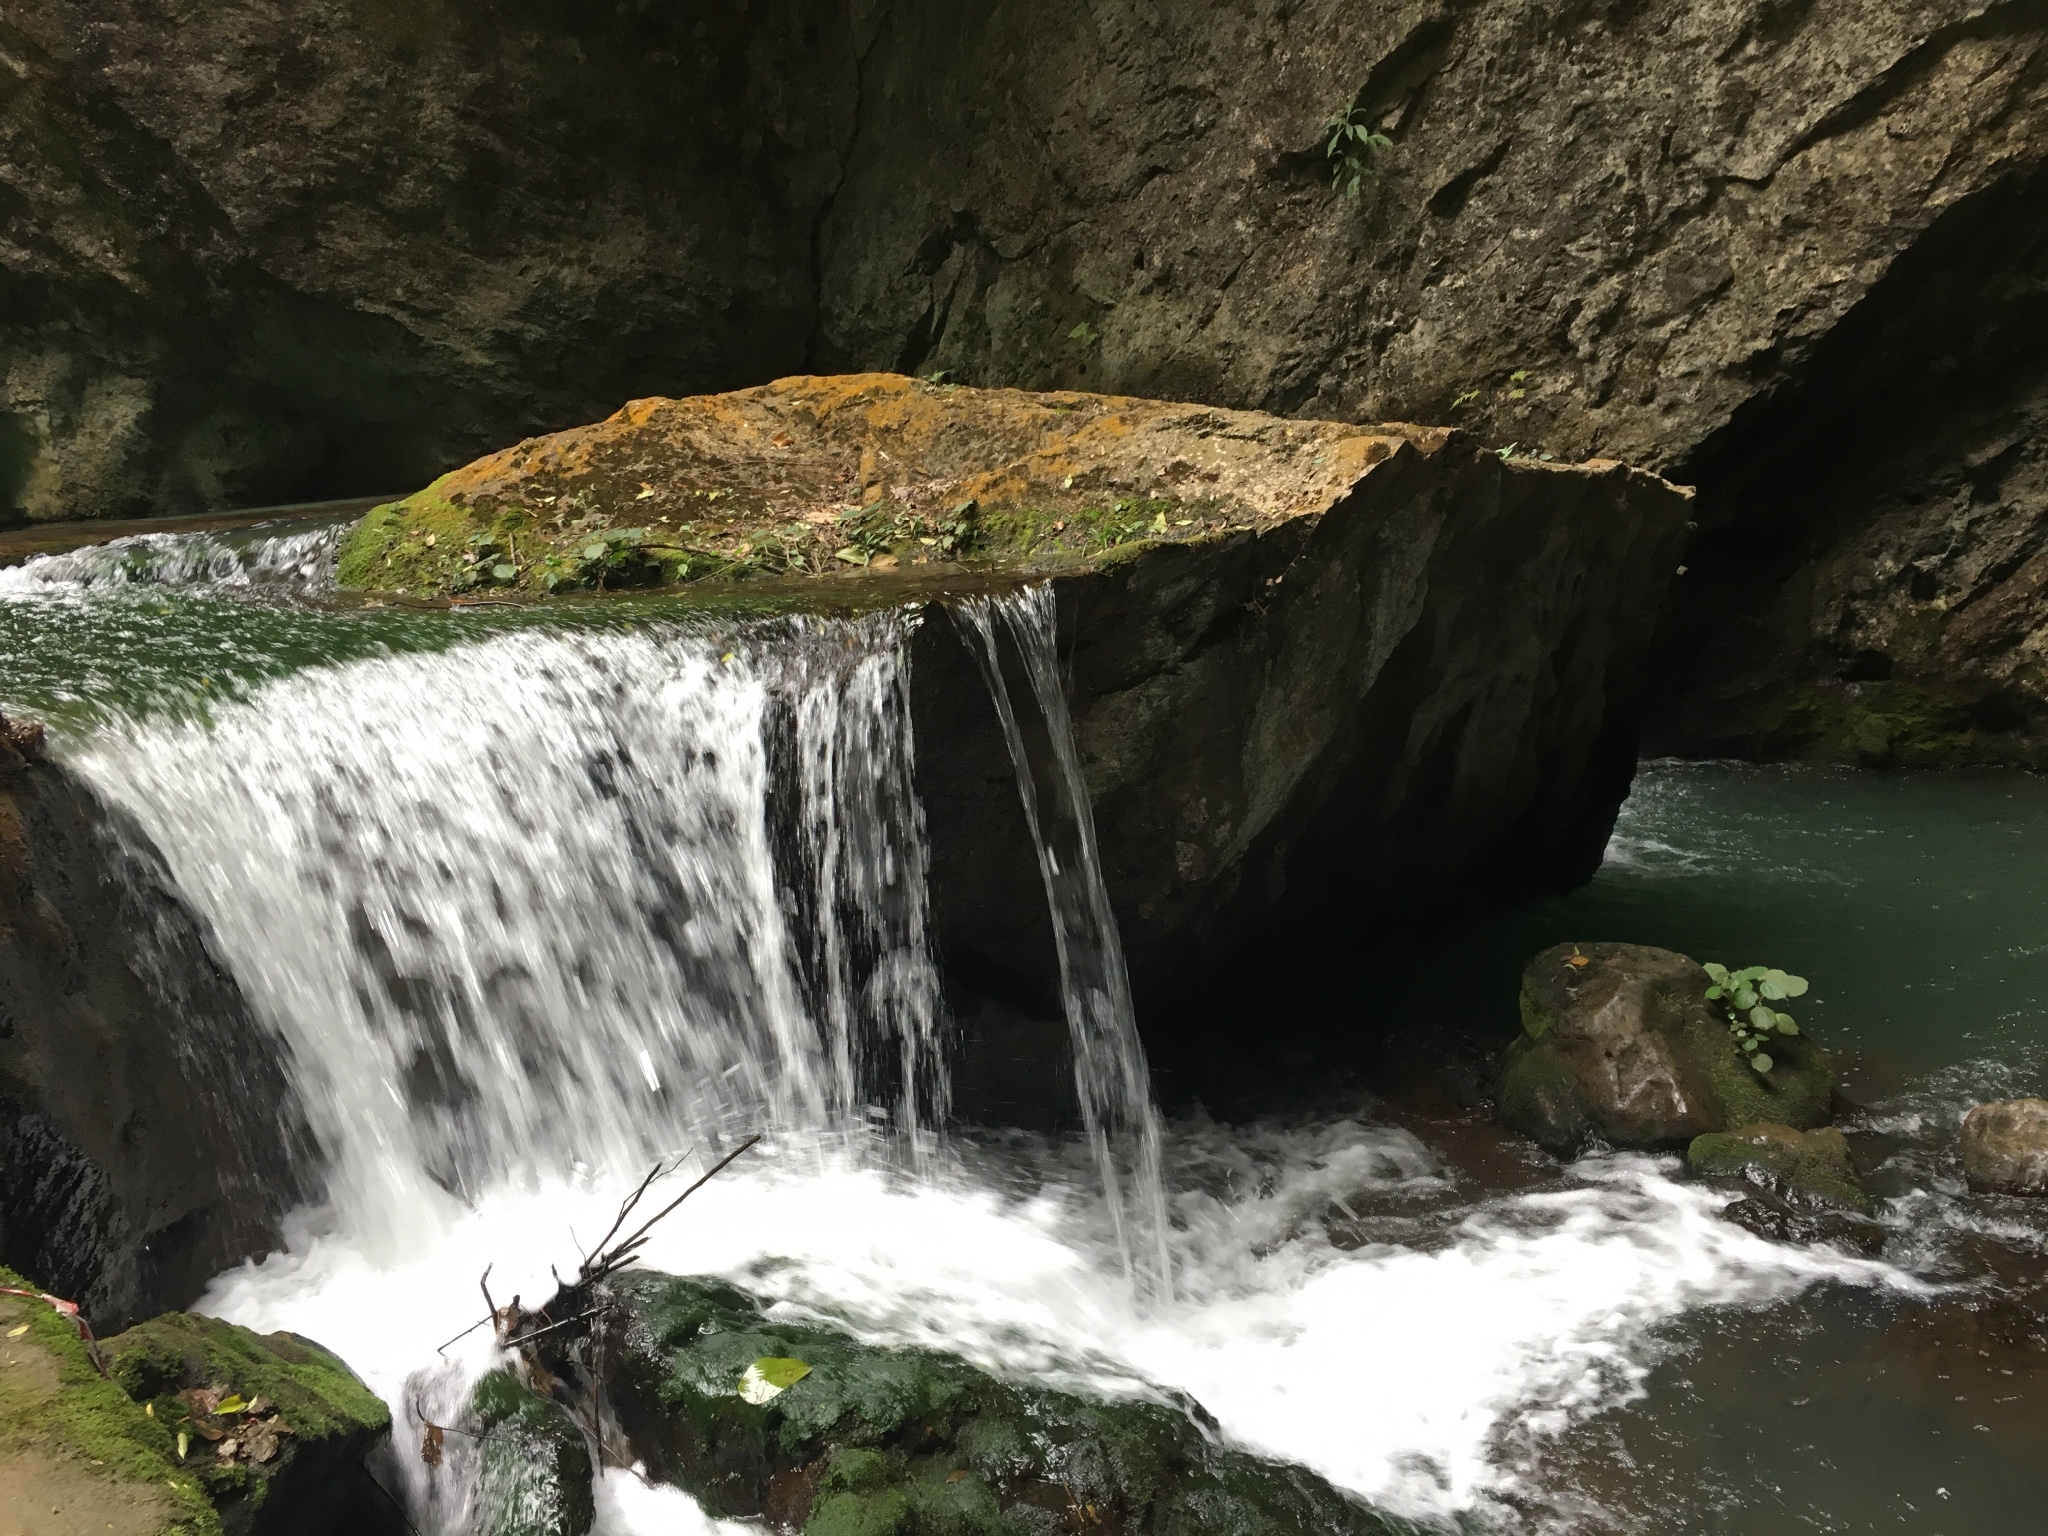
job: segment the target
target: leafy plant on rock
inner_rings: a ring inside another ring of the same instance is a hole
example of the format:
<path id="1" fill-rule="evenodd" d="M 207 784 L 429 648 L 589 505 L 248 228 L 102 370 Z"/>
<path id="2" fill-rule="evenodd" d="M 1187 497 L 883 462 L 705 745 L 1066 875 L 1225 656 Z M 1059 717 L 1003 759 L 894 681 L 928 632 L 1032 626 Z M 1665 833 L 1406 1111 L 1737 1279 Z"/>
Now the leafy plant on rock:
<path id="1" fill-rule="evenodd" d="M 1768 1073 L 1775 1063 L 1764 1046 L 1775 1036 L 1796 1036 L 1800 1030 L 1792 1017 L 1772 1005 L 1804 994 L 1808 989 L 1807 979 L 1777 969 L 1757 966 L 1731 972 L 1724 966 L 1709 961 L 1704 967 L 1712 982 L 1705 995 L 1710 1002 L 1718 1003 L 1728 1019 L 1728 1027 L 1751 1067 L 1759 1073 Z"/>
<path id="2" fill-rule="evenodd" d="M 1381 176 L 1377 158 L 1392 146 L 1392 140 L 1363 119 L 1363 109 L 1355 97 L 1351 104 L 1325 122 L 1325 157 L 1332 162 L 1332 187 L 1348 198 L 1359 199 L 1366 188 L 1377 186 Z"/>

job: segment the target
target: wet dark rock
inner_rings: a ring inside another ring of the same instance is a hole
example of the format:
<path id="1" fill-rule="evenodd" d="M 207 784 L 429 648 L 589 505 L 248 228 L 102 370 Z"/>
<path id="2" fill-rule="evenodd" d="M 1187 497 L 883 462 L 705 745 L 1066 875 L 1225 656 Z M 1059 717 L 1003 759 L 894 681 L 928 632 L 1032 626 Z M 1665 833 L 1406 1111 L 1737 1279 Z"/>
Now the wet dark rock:
<path id="1" fill-rule="evenodd" d="M 1970 1188 L 1976 1192 L 2031 1196 L 2048 1195 L 2048 1099 L 2022 1099 L 1976 1106 L 1964 1119 L 1961 1134 L 1961 1150 L 1964 1169 Z"/>
<path id="2" fill-rule="evenodd" d="M 38 762 L 0 778 L 0 1259 L 79 1303 L 102 1332 L 194 1299 L 214 1273 L 270 1247 L 277 1217 L 300 1197 L 294 1163 L 304 1135 L 270 1039 L 209 947 L 207 937 L 144 842 L 123 835 L 117 820 L 89 789 L 58 764 Z"/>
<path id="3" fill-rule="evenodd" d="M 223 1320 L 178 1312 L 151 1319 L 104 1343 L 109 1375 L 167 1431 L 188 1436 L 189 1453 L 178 1465 L 196 1478 L 219 1512 L 224 1536 L 395 1536 L 406 1528 L 388 1497 L 373 1484 L 364 1460 L 390 1437 L 389 1411 L 341 1360 L 310 1340 L 284 1332 L 262 1336 Z"/>
<path id="4" fill-rule="evenodd" d="M 595 1520 L 591 1460 L 583 1433 L 564 1406 L 532 1390 L 509 1370 L 489 1372 L 472 1391 L 471 1413 L 481 1437 L 475 1520 L 476 1536 L 584 1536 Z"/>
<path id="5" fill-rule="evenodd" d="M 722 1283 L 632 1272 L 609 1281 L 613 1304 L 596 1337 L 539 1349 L 563 1396 L 589 1415 L 603 1392 L 606 1444 L 726 1516 L 760 1518 L 773 1529 L 819 1536 L 1047 1536 L 1079 1529 L 1115 1536 L 1343 1536 L 1383 1536 L 1394 1527 L 1303 1469 L 1259 1460 L 1221 1444 L 1198 1404 L 1088 1401 L 1068 1394 L 1002 1382 L 950 1355 L 861 1345 L 824 1327 L 769 1319 L 755 1299 Z M 800 1361 L 809 1371 L 780 1393 L 751 1402 L 740 1393 L 748 1368 L 763 1359 Z"/>
<path id="6" fill-rule="evenodd" d="M 0 714 L 0 775 L 21 769 L 42 758 L 45 746 L 46 730 L 40 723 L 8 718 Z"/>
<path id="7" fill-rule="evenodd" d="M 1772 1046 L 1773 1070 L 1758 1074 L 1746 1063 L 1722 1017 L 1704 998 L 1711 980 L 1697 962 L 1674 952 L 1636 944 L 1558 945 L 1534 958 L 1524 972 L 1521 995 L 1523 1031 L 1503 1057 L 1498 1109 L 1505 1123 L 1562 1156 L 1595 1142 L 1627 1148 L 1678 1148 L 1710 1132 L 1767 1122 L 1801 1128 L 1824 1124 L 1829 1118 L 1834 1071 L 1829 1055 L 1802 1034 Z"/>
<path id="8" fill-rule="evenodd" d="M 1736 1181 L 1768 1190 L 1788 1206 L 1846 1210 L 1868 1215 L 1873 1206 L 1855 1171 L 1848 1143 L 1840 1130 L 1830 1125 L 1802 1131 L 1784 1125 L 1754 1124 L 1731 1131 L 1707 1133 L 1694 1139 L 1687 1148 L 1687 1163 L 1693 1173 L 1705 1179 Z"/>

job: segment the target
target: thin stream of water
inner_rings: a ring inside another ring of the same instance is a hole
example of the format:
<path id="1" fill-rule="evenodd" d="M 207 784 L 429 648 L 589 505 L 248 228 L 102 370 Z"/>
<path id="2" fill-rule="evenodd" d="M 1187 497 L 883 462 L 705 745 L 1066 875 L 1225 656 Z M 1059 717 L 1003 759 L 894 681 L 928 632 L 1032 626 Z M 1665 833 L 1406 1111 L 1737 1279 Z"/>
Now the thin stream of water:
<path id="1" fill-rule="evenodd" d="M 1077 754 L 1058 667 L 1056 599 L 1050 582 L 971 601 L 960 608 L 979 643 L 976 654 L 1001 721 L 1052 915 L 1063 1007 L 1073 1044 L 1075 1084 L 1087 1136 L 1094 1151 L 1119 1249 L 1141 1295 L 1171 1297 L 1173 1283 L 1161 1165 L 1161 1133 L 1120 939 L 1102 871 L 1091 806 Z M 1004 672 L 1004 636 L 1022 667 L 1041 726 L 1042 767 L 1036 765 Z"/>

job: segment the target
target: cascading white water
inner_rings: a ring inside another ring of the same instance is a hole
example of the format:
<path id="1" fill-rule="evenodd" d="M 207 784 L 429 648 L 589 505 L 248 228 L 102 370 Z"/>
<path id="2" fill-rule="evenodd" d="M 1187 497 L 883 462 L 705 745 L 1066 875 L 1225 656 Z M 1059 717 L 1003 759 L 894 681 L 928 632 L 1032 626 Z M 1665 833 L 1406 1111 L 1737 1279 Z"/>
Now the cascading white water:
<path id="1" fill-rule="evenodd" d="M 1142 1056 L 1115 1043 L 1129 1011 L 1060 695 L 1047 594 L 982 611 L 981 642 L 1039 825 L 1046 878 L 1102 1083 L 1117 1091 L 1089 1148 L 954 1145 L 932 1155 L 945 1107 L 898 617 L 782 626 L 723 643 L 701 630 L 530 628 L 425 653 L 383 655 L 204 694 L 203 719 L 160 706 L 176 677 L 130 704 L 103 672 L 141 610 L 187 641 L 178 661 L 203 683 L 218 618 L 149 587 L 20 581 L 0 599 L 67 613 L 71 664 L 106 693 L 59 749 L 140 821 L 272 1029 L 332 1164 L 328 1198 L 292 1220 L 286 1250 L 217 1278 L 202 1307 L 259 1329 L 299 1330 L 339 1350 L 407 1421 L 417 1395 L 446 1415 L 490 1352 L 486 1333 L 435 1351 L 477 1317 L 476 1275 L 489 1262 L 502 1294 L 544 1295 L 652 1155 L 765 1124 L 778 1133 L 655 1233 L 649 1265 L 734 1278 L 779 1305 L 877 1342 L 947 1348 L 994 1369 L 1092 1392 L 1193 1396 L 1233 1442 L 1307 1467 L 1392 1511 L 1446 1527 L 1525 1532 L 1575 1529 L 1539 1516 L 1533 1449 L 1560 1428 L 1639 1393 L 1668 1323 L 1704 1306 L 1762 1304 L 1820 1283 L 1910 1285 L 1873 1262 L 1768 1243 L 1715 1216 L 1724 1195 L 1674 1183 L 1651 1158 L 1592 1159 L 1520 1194 L 1477 1193 L 1408 1133 L 1358 1117 L 1253 1127 L 1177 1120 L 1164 1138 L 1171 1224 L 1143 1197 Z M 685 1499 L 616 1474 L 600 1490 L 604 1536 L 678 1536 L 711 1528 Z M 415 1526 L 433 1536 L 467 1529 L 454 1453 L 438 1481 L 409 1455 L 382 1468 L 408 1483 Z M 1149 1215 L 1171 1260 L 1174 1294 L 1133 1297 L 1134 1211 Z M 296 654 L 364 654 L 359 615 L 294 628 Z M 1090 1186 L 1107 1143 L 1124 1231 Z"/>
<path id="2" fill-rule="evenodd" d="M 230 588 L 262 585 L 316 589 L 330 585 L 336 548 L 344 524 L 336 524 L 281 534 L 259 527 L 238 536 L 220 533 L 140 534 L 63 553 L 39 555 L 17 566 L 0 570 L 0 596 L 59 591 L 80 592 L 144 586 Z"/>
<path id="3" fill-rule="evenodd" d="M 1075 746 L 1057 659 L 1057 612 L 1053 586 L 1042 582 L 1013 592 L 971 599 L 961 609 L 979 643 L 976 653 L 1001 721 L 1048 898 L 1060 971 L 1061 998 L 1073 1045 L 1075 1082 L 1084 1124 L 1099 1166 L 1111 1220 L 1127 1270 L 1145 1295 L 1171 1296 L 1172 1277 L 1161 1161 L 1161 1134 L 1118 930 L 1101 868 L 1092 809 Z M 1034 767 L 1032 745 L 1011 696 L 1003 663 L 1005 634 L 1029 684 L 1044 765 Z"/>
<path id="4" fill-rule="evenodd" d="M 202 721 L 143 725 L 99 739 L 77 764 L 131 811 L 215 930 L 251 1000 L 284 1039 L 329 1168 L 329 1198 L 350 1229 L 397 1254 L 449 1189 L 468 1199 L 496 1184 L 577 1167 L 617 1171 L 707 1137 L 756 1129 L 850 1132 L 865 1112 L 876 1037 L 888 1037 L 896 1099 L 882 1110 L 909 1133 L 944 1104 L 924 910 L 924 854 L 910 770 L 898 616 L 799 626 L 731 647 L 678 627 L 625 633 L 513 633 L 437 655 L 397 656 L 298 674 Z M 784 911 L 769 827 L 770 761 L 780 719 L 802 765 L 798 812 L 822 945 L 812 966 Z M 826 1032 L 814 1025 L 808 993 L 821 994 Z"/>

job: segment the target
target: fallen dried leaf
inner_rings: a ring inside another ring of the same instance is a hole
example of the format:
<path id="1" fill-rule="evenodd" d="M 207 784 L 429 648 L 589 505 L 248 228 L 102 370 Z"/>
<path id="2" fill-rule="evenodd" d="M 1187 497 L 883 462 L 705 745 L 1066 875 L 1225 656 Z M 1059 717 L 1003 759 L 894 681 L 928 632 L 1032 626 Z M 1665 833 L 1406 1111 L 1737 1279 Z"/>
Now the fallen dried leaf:
<path id="1" fill-rule="evenodd" d="M 428 1424 L 423 1435 L 421 1449 L 421 1459 L 429 1468 L 437 1468 L 441 1465 L 444 1435 L 440 1426 Z"/>

